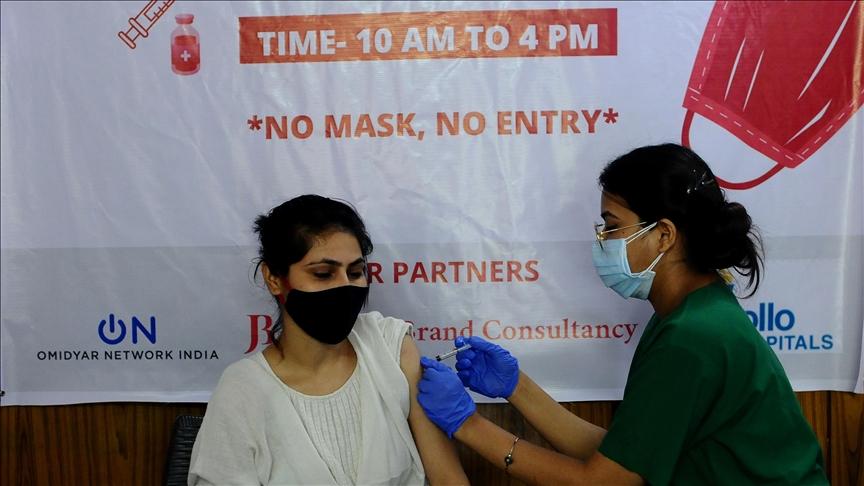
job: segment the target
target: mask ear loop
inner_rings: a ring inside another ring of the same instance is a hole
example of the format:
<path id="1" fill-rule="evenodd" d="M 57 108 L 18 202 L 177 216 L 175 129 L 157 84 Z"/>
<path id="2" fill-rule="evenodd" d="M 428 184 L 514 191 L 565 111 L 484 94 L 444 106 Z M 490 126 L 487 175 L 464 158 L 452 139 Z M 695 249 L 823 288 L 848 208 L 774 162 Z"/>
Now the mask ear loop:
<path id="1" fill-rule="evenodd" d="M 665 254 L 665 252 L 663 252 L 658 255 L 650 265 L 644 270 L 635 275 L 641 276 L 652 270 L 657 264 L 660 260 Z"/>
<path id="2" fill-rule="evenodd" d="M 640 230 L 624 240 L 626 245 L 627 244 L 628 244 L 641 236 L 649 231 L 658 224 L 656 222 Z"/>
<path id="3" fill-rule="evenodd" d="M 776 165 L 765 173 L 758 177 L 748 181 L 740 182 L 730 182 L 722 179 L 714 174 L 719 186 L 727 189 L 736 190 L 743 190 L 752 188 L 764 182 L 785 167 L 777 162 Z M 681 139 L 683 147 L 691 148 L 690 143 L 689 134 L 694 114 L 695 113 L 688 109 L 683 122 Z"/>
<path id="4" fill-rule="evenodd" d="M 285 288 L 286 292 L 277 296 L 277 300 L 280 304 L 280 305 L 284 306 L 286 301 L 286 293 L 291 291 L 291 287 L 289 283 L 288 284 L 288 280 L 287 276 L 283 278 L 283 285 Z"/>
<path id="5" fill-rule="evenodd" d="M 630 237 L 625 239 L 625 244 L 628 244 L 649 231 L 656 226 L 659 222 L 655 222 L 639 231 Z M 665 254 L 665 252 L 663 252 L 658 255 L 650 265 L 644 270 L 638 273 L 632 275 L 634 276 L 641 276 L 652 270 L 656 266 L 659 261 Z"/>

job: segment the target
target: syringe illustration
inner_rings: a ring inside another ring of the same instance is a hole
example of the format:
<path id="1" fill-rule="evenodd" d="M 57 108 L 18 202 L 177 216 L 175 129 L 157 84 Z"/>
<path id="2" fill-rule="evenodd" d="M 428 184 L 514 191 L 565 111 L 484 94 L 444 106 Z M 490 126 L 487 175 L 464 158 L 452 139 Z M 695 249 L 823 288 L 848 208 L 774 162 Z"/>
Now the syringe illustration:
<path id="1" fill-rule="evenodd" d="M 156 22 L 173 4 L 175 0 L 165 0 L 161 2 L 157 0 L 151 0 L 147 4 L 135 17 L 129 19 L 130 28 L 126 31 L 122 31 L 118 32 L 118 37 L 128 46 L 133 50 L 136 46 L 135 41 L 140 37 L 148 37 L 149 30 Z"/>

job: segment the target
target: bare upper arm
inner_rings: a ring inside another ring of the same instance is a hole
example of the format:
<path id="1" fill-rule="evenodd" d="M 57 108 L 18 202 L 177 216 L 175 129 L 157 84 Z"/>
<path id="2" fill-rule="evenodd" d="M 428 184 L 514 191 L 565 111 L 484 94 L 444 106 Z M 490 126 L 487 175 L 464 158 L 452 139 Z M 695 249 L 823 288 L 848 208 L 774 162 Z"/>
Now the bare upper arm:
<path id="1" fill-rule="evenodd" d="M 468 484 L 454 445 L 441 430 L 428 419 L 417 400 L 417 385 L 422 375 L 422 368 L 420 364 L 420 353 L 411 335 L 406 335 L 403 339 L 400 355 L 400 366 L 408 382 L 410 393 L 410 408 L 408 420 L 410 428 L 422 460 L 426 474 L 431 484 Z"/>
<path id="2" fill-rule="evenodd" d="M 403 338 L 400 353 L 400 366 L 411 387 L 414 388 L 422 375 L 422 370 L 420 364 L 420 356 L 419 351 L 412 337 L 407 333 Z"/>

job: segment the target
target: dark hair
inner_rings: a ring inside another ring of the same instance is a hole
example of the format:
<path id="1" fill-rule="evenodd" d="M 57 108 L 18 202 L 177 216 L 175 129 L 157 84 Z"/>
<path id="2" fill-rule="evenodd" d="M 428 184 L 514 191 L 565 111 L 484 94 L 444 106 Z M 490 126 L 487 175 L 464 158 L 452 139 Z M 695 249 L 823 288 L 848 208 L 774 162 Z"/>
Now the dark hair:
<path id="1" fill-rule="evenodd" d="M 271 273 L 280 277 L 287 276 L 291 265 L 302 260 L 314 244 L 316 239 L 334 232 L 347 232 L 357 239 L 364 259 L 373 251 L 373 245 L 362 220 L 354 208 L 347 203 L 317 195 L 310 195 L 299 196 L 287 201 L 256 218 L 253 231 L 258 235 L 259 243 L 258 258 L 256 270 L 262 263 L 266 264 Z M 281 314 L 270 331 L 270 339 L 278 347 L 278 338 L 283 325 Z"/>
<path id="2" fill-rule="evenodd" d="M 711 170 L 703 159 L 690 149 L 676 144 L 667 144 L 640 147 L 614 160 L 605 167 L 598 179 L 603 191 L 623 198 L 627 204 L 643 221 L 652 222 L 665 218 L 669 219 L 683 235 L 685 253 L 688 264 L 697 271 L 705 273 L 722 269 L 734 268 L 740 275 L 748 277 L 747 287 L 751 289 L 750 296 L 757 290 L 762 272 L 762 247 L 760 237 L 746 210 L 741 204 L 727 201 Z"/>

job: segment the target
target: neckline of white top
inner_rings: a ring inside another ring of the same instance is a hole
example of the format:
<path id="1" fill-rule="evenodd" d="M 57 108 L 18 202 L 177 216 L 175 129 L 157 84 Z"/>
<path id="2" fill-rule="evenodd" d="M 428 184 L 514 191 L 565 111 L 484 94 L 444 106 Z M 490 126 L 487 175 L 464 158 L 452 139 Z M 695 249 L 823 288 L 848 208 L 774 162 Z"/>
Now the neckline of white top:
<path id="1" fill-rule="evenodd" d="M 298 397 L 310 400 L 326 400 L 334 398 L 345 392 L 353 382 L 357 380 L 358 372 L 360 368 L 361 358 L 358 352 L 357 357 L 357 361 L 354 369 L 348 379 L 338 388 L 332 392 L 322 395 L 308 395 L 297 390 L 284 383 L 273 370 L 261 351 L 251 357 L 285 390 Z"/>

